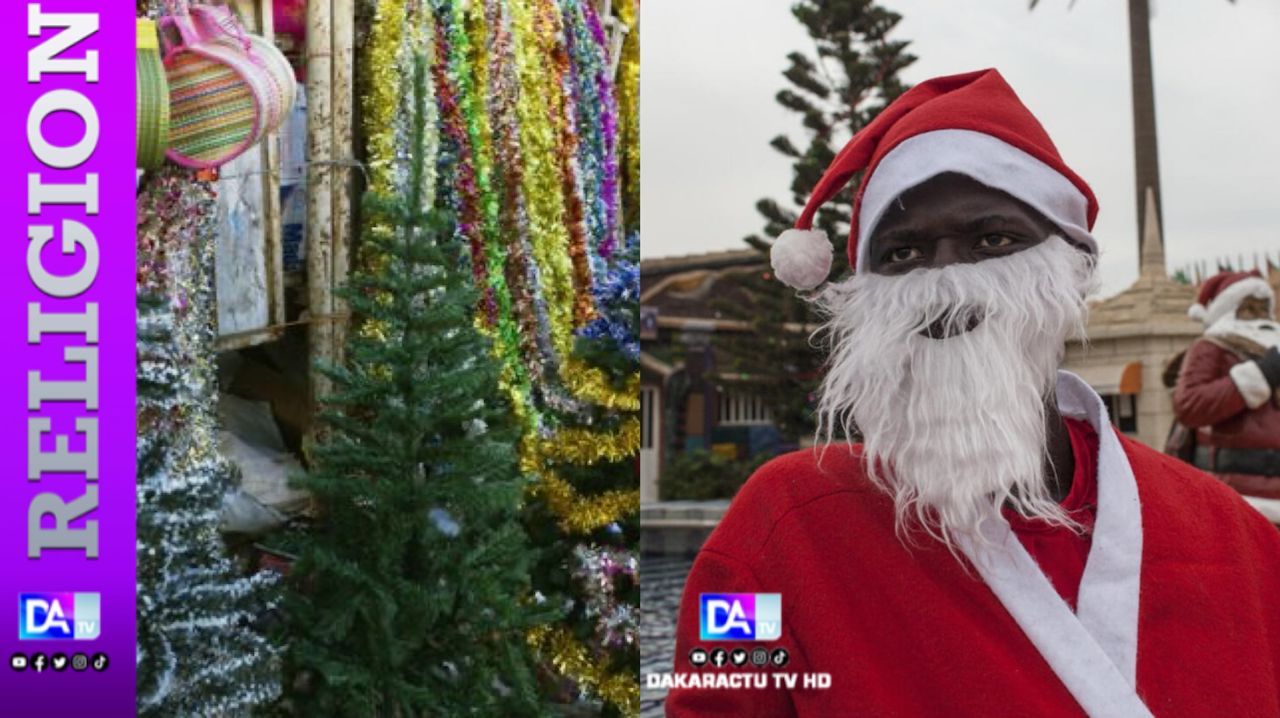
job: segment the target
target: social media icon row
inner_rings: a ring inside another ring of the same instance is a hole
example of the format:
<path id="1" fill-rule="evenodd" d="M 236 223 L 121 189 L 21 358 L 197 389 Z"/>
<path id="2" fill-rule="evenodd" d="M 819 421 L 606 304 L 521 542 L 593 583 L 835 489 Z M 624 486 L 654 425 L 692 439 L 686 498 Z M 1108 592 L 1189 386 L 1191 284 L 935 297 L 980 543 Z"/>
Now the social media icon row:
<path id="1" fill-rule="evenodd" d="M 778 647 L 771 651 L 761 647 L 750 650 L 741 647 L 730 650 L 719 647 L 708 651 L 701 647 L 694 647 L 690 652 L 688 657 L 691 664 L 700 668 L 709 665 L 719 668 L 728 665 L 739 667 L 745 666 L 748 662 L 757 667 L 773 666 L 779 668 L 784 667 L 789 661 L 789 654 L 785 648 Z"/>
<path id="2" fill-rule="evenodd" d="M 96 671 L 101 672 L 107 670 L 109 663 L 109 658 L 105 653 L 99 652 L 90 657 L 84 653 L 76 653 L 69 657 L 63 653 L 55 653 L 50 656 L 40 653 L 34 653 L 29 656 L 23 653 L 15 653 L 11 655 L 10 664 L 12 670 L 19 672 L 30 670 L 37 673 L 42 673 L 48 670 L 62 672 L 69 668 L 80 673 L 91 667 Z"/>

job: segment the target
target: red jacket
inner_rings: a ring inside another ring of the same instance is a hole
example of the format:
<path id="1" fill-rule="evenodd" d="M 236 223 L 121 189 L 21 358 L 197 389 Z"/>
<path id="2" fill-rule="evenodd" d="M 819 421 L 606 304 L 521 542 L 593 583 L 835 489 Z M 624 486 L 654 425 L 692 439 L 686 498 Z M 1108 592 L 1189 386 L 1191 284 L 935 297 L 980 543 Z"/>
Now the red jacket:
<path id="1" fill-rule="evenodd" d="M 1187 426 L 1197 428 L 1197 441 L 1200 446 L 1240 449 L 1280 449 L 1280 407 L 1270 394 L 1260 373 L 1233 353 L 1203 339 L 1194 343 L 1185 355 L 1173 396 L 1173 407 L 1178 421 Z M 1280 478 L 1238 475 L 1221 475 L 1223 479 L 1243 493 L 1280 498 Z"/>
<path id="2" fill-rule="evenodd" d="M 692 647 L 786 647 L 792 659 L 782 672 L 831 674 L 830 689 L 675 689 L 665 701 L 668 717 L 716 716 L 744 718 L 891 716 L 908 717 L 1079 716 L 1085 714 L 1065 681 L 982 577 L 936 542 L 916 534 L 917 546 L 908 550 L 895 534 L 891 499 L 866 481 L 859 460 L 842 447 L 831 447 L 819 468 L 811 450 L 785 455 L 762 467 L 744 486 L 698 556 L 688 578 L 678 620 L 675 672 L 762 671 L 758 668 L 694 668 L 687 658 Z M 1140 509 L 1140 570 L 1133 571 L 1137 668 L 1130 667 L 1137 695 L 1154 716 L 1280 716 L 1280 533 L 1224 485 L 1196 469 L 1120 436 L 1105 471 L 1127 460 Z M 698 594 L 703 593 L 782 593 L 782 637 L 777 642 L 756 644 L 699 640 Z M 1132 703 L 1094 714 L 1134 716 Z M 1132 700 L 1133 686 L 1121 684 Z"/>

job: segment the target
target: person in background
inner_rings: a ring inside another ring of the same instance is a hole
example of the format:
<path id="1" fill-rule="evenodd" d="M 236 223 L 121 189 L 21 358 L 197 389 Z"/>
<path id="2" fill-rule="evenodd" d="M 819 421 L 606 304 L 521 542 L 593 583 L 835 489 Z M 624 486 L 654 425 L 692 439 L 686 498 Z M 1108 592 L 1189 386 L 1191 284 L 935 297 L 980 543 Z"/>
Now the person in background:
<path id="1" fill-rule="evenodd" d="M 1222 272 L 1206 280 L 1188 314 L 1206 324 L 1203 337 L 1192 344 L 1183 359 L 1172 398 L 1177 421 L 1196 430 L 1194 465 L 1218 476 L 1224 482 L 1246 496 L 1271 500 L 1280 499 L 1280 406 L 1275 395 L 1280 380 L 1280 326 L 1274 319 L 1274 292 L 1268 283 L 1256 272 Z M 1260 508 L 1276 508 L 1280 502 L 1256 502 Z M 1271 510 L 1272 521 L 1280 521 L 1280 511 Z"/>
<path id="2" fill-rule="evenodd" d="M 858 176 L 847 254 L 855 274 L 810 295 L 826 314 L 831 351 L 819 404 L 819 446 L 773 459 L 748 480 L 694 561 L 678 615 L 675 672 L 687 676 L 665 699 L 668 717 L 928 716 L 1277 716 L 1280 708 L 1280 533 L 1224 483 L 1116 432 L 1099 397 L 1081 378 L 1059 370 L 1068 338 L 1084 331 L 1087 295 L 1094 286 L 1098 244 L 1090 233 L 1098 206 L 1089 186 L 1067 166 L 1044 129 L 996 70 L 929 79 L 900 96 L 840 150 L 795 223 L 772 247 L 774 274 L 795 288 L 816 289 L 829 275 L 832 246 L 811 224 L 816 210 Z M 714 678 L 739 673 L 792 675 L 761 687 L 717 687 Z M 748 661 L 757 646 L 770 649 L 768 666 Z"/>

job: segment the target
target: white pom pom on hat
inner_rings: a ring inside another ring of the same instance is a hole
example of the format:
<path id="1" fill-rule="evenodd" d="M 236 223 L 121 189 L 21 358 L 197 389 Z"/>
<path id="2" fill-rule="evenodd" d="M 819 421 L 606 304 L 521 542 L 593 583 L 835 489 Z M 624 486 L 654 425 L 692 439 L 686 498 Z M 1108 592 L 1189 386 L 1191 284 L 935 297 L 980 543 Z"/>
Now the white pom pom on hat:
<path id="1" fill-rule="evenodd" d="M 776 239 L 770 259 L 779 280 L 798 289 L 813 289 L 829 275 L 832 249 L 824 233 L 811 227 L 818 208 L 843 189 L 857 172 L 864 172 L 854 198 L 847 255 L 851 268 L 860 273 L 867 271 L 870 233 L 897 196 L 936 175 L 956 171 L 1020 199 L 1054 223 L 1069 239 L 1095 253 L 1098 246 L 1090 231 L 1097 214 L 1097 202 L 1089 186 L 1067 167 L 1044 129 L 994 68 L 927 80 L 898 97 L 844 146 L 815 186 L 795 226 Z"/>
<path id="2" fill-rule="evenodd" d="M 770 252 L 771 266 L 778 279 L 791 287 L 802 290 L 813 290 L 827 279 L 833 262 L 833 247 L 826 233 L 820 230 L 788 229 L 782 233 L 774 243 Z"/>

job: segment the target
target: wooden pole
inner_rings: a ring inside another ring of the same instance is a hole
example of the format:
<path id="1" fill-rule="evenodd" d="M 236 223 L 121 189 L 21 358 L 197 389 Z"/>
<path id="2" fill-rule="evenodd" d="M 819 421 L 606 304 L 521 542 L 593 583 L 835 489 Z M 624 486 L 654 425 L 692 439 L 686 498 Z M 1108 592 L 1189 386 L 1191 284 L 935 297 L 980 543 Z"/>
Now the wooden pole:
<path id="1" fill-rule="evenodd" d="M 281 212 L 280 181 L 280 133 L 271 134 L 263 144 L 262 157 L 263 166 L 267 171 L 262 178 L 263 190 L 263 216 L 267 286 L 269 296 L 268 309 L 269 324 L 277 325 L 286 322 L 286 311 L 284 294 L 283 245 L 283 230 Z M 258 2 L 259 32 L 266 40 L 274 41 L 274 23 L 273 4 L 264 0 Z M 297 98 L 288 98 L 293 102 Z"/>
<path id="2" fill-rule="evenodd" d="M 332 140 L 333 154 L 338 159 L 348 163 L 354 159 L 353 127 L 354 85 L 354 32 L 355 10 L 354 0 L 332 0 L 333 43 L 332 92 Z M 354 174 L 350 166 L 333 166 L 333 232 L 332 287 L 337 288 L 347 285 L 349 267 L 349 255 L 352 238 L 352 205 Z M 336 362 L 342 361 L 347 325 L 346 321 L 334 321 L 332 325 L 332 354 Z M 340 297 L 334 296 L 333 311 L 341 315 L 347 314 L 347 303 Z"/>
<path id="3" fill-rule="evenodd" d="M 307 49 L 306 53 L 308 108 L 307 230 L 306 243 L 308 295 L 308 311 L 314 320 L 310 326 L 310 385 L 313 408 L 331 391 L 331 382 L 315 366 L 317 362 L 333 361 L 332 322 L 327 319 L 333 312 L 332 279 L 333 275 L 332 250 L 333 228 L 332 167 L 332 24 L 330 0 L 313 0 L 307 3 Z"/>

